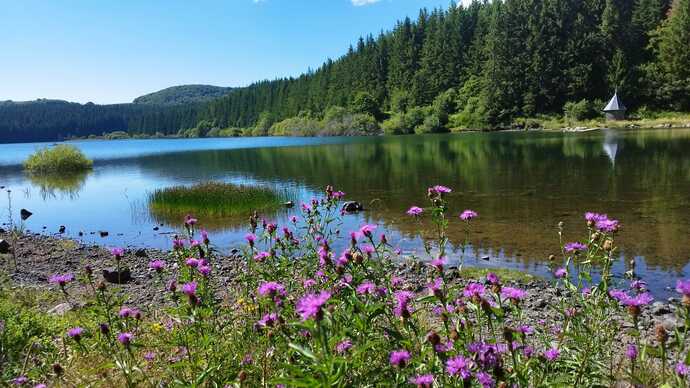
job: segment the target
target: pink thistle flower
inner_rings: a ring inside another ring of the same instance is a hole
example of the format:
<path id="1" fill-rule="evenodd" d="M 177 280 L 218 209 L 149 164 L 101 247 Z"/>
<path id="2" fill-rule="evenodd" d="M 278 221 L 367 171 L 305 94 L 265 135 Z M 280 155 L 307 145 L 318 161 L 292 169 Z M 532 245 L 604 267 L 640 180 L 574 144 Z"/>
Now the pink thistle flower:
<path id="1" fill-rule="evenodd" d="M 80 341 L 82 336 L 84 333 L 84 329 L 80 327 L 73 327 L 75 328 L 71 328 L 67 331 L 67 335 L 71 338 L 78 342 Z"/>
<path id="2" fill-rule="evenodd" d="M 478 213 L 472 210 L 468 209 L 466 210 L 464 210 L 459 216 L 460 219 L 464 221 L 469 221 L 477 217 L 478 217 Z"/>
<path id="3" fill-rule="evenodd" d="M 110 249 L 110 253 L 116 258 L 122 258 L 124 254 L 124 250 L 123 248 L 115 247 L 117 248 L 112 248 Z"/>
<path id="4" fill-rule="evenodd" d="M 309 319 L 321 320 L 323 312 L 322 309 L 331 297 L 331 293 L 327 291 L 322 291 L 318 294 L 311 294 L 307 295 L 298 301 L 296 309 L 303 322 Z"/>
<path id="5" fill-rule="evenodd" d="M 198 220 L 191 215 L 190 216 L 189 214 L 185 216 L 185 220 L 184 221 L 185 225 L 190 226 L 195 226 L 193 225 L 197 224 Z"/>
<path id="6" fill-rule="evenodd" d="M 466 285 L 463 291 L 463 295 L 467 298 L 480 298 L 484 295 L 485 291 L 485 287 L 482 284 L 474 282 Z"/>
<path id="7" fill-rule="evenodd" d="M 391 283 L 391 287 L 396 288 L 400 287 L 403 283 L 403 278 L 398 276 L 393 275 L 390 280 Z"/>
<path id="8" fill-rule="evenodd" d="M 206 230 L 202 229 L 200 232 L 200 235 L 202 240 L 205 245 L 208 245 L 210 242 L 208 235 L 208 233 Z"/>
<path id="9" fill-rule="evenodd" d="M 493 272 L 489 272 L 486 276 L 487 283 L 492 285 L 496 285 L 500 284 L 500 280 L 498 276 L 494 273 Z"/>
<path id="10" fill-rule="evenodd" d="M 273 327 L 279 320 L 279 316 L 275 313 L 268 313 L 263 316 L 262 319 L 257 322 L 259 326 L 264 328 L 269 327 Z"/>
<path id="11" fill-rule="evenodd" d="M 690 372 L 690 366 L 687 365 L 683 362 L 678 362 L 675 368 L 675 370 L 678 375 L 682 377 L 686 377 Z"/>
<path id="12" fill-rule="evenodd" d="M 154 260 L 149 263 L 149 268 L 157 272 L 161 272 L 165 267 L 165 263 L 161 260 Z"/>
<path id="13" fill-rule="evenodd" d="M 527 292 L 521 289 L 510 287 L 505 287 L 501 289 L 501 296 L 508 299 L 512 300 L 514 302 L 518 302 L 522 300 L 527 296 Z"/>
<path id="14" fill-rule="evenodd" d="M 410 353 L 406 350 L 397 350 L 390 353 L 389 357 L 389 361 L 392 366 L 399 367 L 404 367 L 408 363 L 411 358 Z"/>
<path id="15" fill-rule="evenodd" d="M 559 269 L 555 270 L 554 275 L 556 278 L 562 279 L 560 278 L 564 278 L 567 276 L 567 272 L 565 268 L 557 268 Z"/>
<path id="16" fill-rule="evenodd" d="M 423 209 L 414 205 L 407 210 L 406 214 L 411 216 L 416 217 L 420 216 L 423 212 Z"/>
<path id="17" fill-rule="evenodd" d="M 410 316 L 412 312 L 409 307 L 409 303 L 411 302 L 415 295 L 413 292 L 407 291 L 397 291 L 394 293 L 394 297 L 396 300 L 396 305 L 393 310 L 395 316 L 400 317 L 406 318 Z"/>
<path id="18" fill-rule="evenodd" d="M 182 291 L 183 293 L 191 298 L 196 297 L 197 287 L 197 283 L 195 282 L 189 282 L 182 285 Z"/>
<path id="19" fill-rule="evenodd" d="M 359 234 L 364 236 L 368 238 L 371 238 L 372 234 L 377 227 L 377 225 L 369 224 L 364 224 L 359 230 Z"/>
<path id="20" fill-rule="evenodd" d="M 253 247 L 255 243 L 256 239 L 256 237 L 253 233 L 249 233 L 245 235 L 245 238 L 251 247 Z"/>
<path id="21" fill-rule="evenodd" d="M 336 345 L 336 352 L 339 354 L 344 354 L 348 352 L 352 347 L 353 345 L 351 340 L 347 339 L 340 342 Z"/>
<path id="22" fill-rule="evenodd" d="M 588 224 L 593 225 L 594 225 L 599 221 L 608 219 L 608 217 L 606 214 L 602 214 L 593 212 L 586 212 L 584 216 L 584 217 Z"/>
<path id="23" fill-rule="evenodd" d="M 254 256 L 254 260 L 257 262 L 263 262 L 272 255 L 268 252 L 263 251 L 261 252 L 260 252 Z"/>
<path id="24" fill-rule="evenodd" d="M 283 297 L 288 296 L 284 286 L 279 283 L 271 281 L 272 282 L 265 282 L 261 284 L 258 288 L 257 292 L 262 296 L 267 296 L 273 298 L 279 297 Z"/>
<path id="25" fill-rule="evenodd" d="M 684 296 L 686 296 L 690 297 L 690 280 L 678 280 L 676 284 L 676 291 Z"/>
<path id="26" fill-rule="evenodd" d="M 211 267 L 207 265 L 203 265 L 198 267 L 198 272 L 205 278 L 209 276 L 211 272 Z"/>
<path id="27" fill-rule="evenodd" d="M 179 250 L 184 248 L 184 241 L 180 239 L 176 238 L 173 241 L 173 249 L 175 250 Z"/>
<path id="28" fill-rule="evenodd" d="M 192 268 L 197 268 L 199 265 L 199 260 L 195 258 L 187 258 L 185 262 L 186 265 Z"/>
<path id="29" fill-rule="evenodd" d="M 469 378 L 471 375 L 470 369 L 471 369 L 473 364 L 471 360 L 462 356 L 456 356 L 451 358 L 446 361 L 446 370 L 450 376 L 457 376 L 464 380 Z"/>
<path id="30" fill-rule="evenodd" d="M 434 381 L 434 379 L 433 375 L 429 374 L 424 374 L 426 375 L 419 375 L 412 377 L 409 381 L 410 383 L 415 385 L 419 388 L 429 388 L 433 385 Z"/>
<path id="31" fill-rule="evenodd" d="M 475 373 L 475 377 L 482 387 L 483 388 L 492 388 L 496 385 L 493 379 L 490 374 L 487 373 L 482 371 L 480 371 Z"/>
<path id="32" fill-rule="evenodd" d="M 549 361 L 553 361 L 557 359 L 560 355 L 560 351 L 556 348 L 552 348 L 547 350 L 546 350 L 543 355 Z"/>
<path id="33" fill-rule="evenodd" d="M 317 285 L 317 281 L 313 279 L 305 279 L 302 284 L 304 289 L 309 289 Z"/>
<path id="34" fill-rule="evenodd" d="M 626 350 L 626 357 L 631 360 L 635 360 L 637 358 L 638 354 L 638 350 L 635 344 L 629 344 Z"/>
<path id="35" fill-rule="evenodd" d="M 444 257 L 439 257 L 435 259 L 433 259 L 430 263 L 431 265 L 437 269 L 437 270 L 442 271 L 444 266 L 446 263 L 446 258 Z"/>
<path id="36" fill-rule="evenodd" d="M 439 185 L 435 185 L 435 186 L 428 188 L 428 192 L 430 195 L 439 194 L 447 194 L 452 192 L 453 191 L 449 188 L 445 186 Z"/>
<path id="37" fill-rule="evenodd" d="M 566 252 L 571 253 L 578 253 L 587 250 L 587 246 L 586 245 L 579 242 L 572 242 L 565 244 L 564 249 Z"/>
<path id="38" fill-rule="evenodd" d="M 133 333 L 123 332 L 118 334 L 117 338 L 118 340 L 123 346 L 128 347 L 131 343 L 134 337 Z"/>
<path id="39" fill-rule="evenodd" d="M 74 275 L 70 273 L 66 274 L 58 274 L 52 275 L 49 279 L 49 283 L 60 285 L 58 286 L 63 287 L 74 280 Z"/>
<path id="40" fill-rule="evenodd" d="M 427 285 L 432 295 L 434 295 L 438 297 L 441 297 L 443 293 L 443 279 L 439 277 Z"/>
<path id="41" fill-rule="evenodd" d="M 357 294 L 362 295 L 369 294 L 367 295 L 372 295 L 375 293 L 376 289 L 376 285 L 372 282 L 369 280 L 364 280 L 356 289 Z"/>

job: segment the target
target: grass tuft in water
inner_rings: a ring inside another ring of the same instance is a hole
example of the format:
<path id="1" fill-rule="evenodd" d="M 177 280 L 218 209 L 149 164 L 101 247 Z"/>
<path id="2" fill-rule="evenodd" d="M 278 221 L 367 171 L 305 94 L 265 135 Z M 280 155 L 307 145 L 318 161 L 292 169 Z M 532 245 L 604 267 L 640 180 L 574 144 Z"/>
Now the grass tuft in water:
<path id="1" fill-rule="evenodd" d="M 159 214 L 173 214 L 178 215 L 186 213 L 191 213 L 197 216 L 212 217 L 247 215 L 254 211 L 263 211 L 276 209 L 284 202 L 285 197 L 267 188 L 232 184 L 219 182 L 203 182 L 190 186 L 175 186 L 157 190 L 149 195 L 149 204 L 152 212 Z"/>
<path id="2" fill-rule="evenodd" d="M 89 159 L 76 147 L 71 145 L 62 144 L 56 146 L 39 149 L 24 162 L 24 167 L 30 174 L 36 174 L 74 173 L 87 171 L 92 168 L 93 162 Z"/>

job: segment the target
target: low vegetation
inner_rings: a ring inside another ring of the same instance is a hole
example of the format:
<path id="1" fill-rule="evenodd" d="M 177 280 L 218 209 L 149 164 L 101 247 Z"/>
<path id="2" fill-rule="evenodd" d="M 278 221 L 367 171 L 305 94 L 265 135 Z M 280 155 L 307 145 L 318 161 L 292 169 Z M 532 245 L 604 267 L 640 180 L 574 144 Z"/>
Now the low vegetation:
<path id="1" fill-rule="evenodd" d="M 24 167 L 29 173 L 36 174 L 48 174 L 77 173 L 90 170 L 94 163 L 89 159 L 75 146 L 66 144 L 61 144 L 56 146 L 39 149 L 24 162 Z"/>
<path id="2" fill-rule="evenodd" d="M 689 373 L 690 281 L 679 281 L 676 290 L 684 298 L 675 311 L 681 324 L 672 333 L 660 325 L 653 335 L 643 327 L 639 312 L 653 300 L 640 278 L 616 279 L 611 270 L 618 258 L 615 240 L 620 223 L 600 213 L 585 214 L 582 239 L 562 244 L 560 257 L 552 259 L 555 285 L 559 291 L 541 309 L 528 310 L 525 287 L 490 272 L 481 278 L 461 282 L 453 281 L 455 271 L 446 267 L 447 229 L 464 228 L 468 240 L 479 215 L 470 209 L 452 217 L 446 199 L 452 189 L 436 185 L 428 190 L 428 205 L 407 210 L 411 218 L 429 217 L 437 226 L 437 237 L 428 247 L 428 287 L 422 291 L 395 272 L 399 254 L 372 225 L 364 225 L 339 240 L 341 193 L 328 188 L 324 197 L 306 205 L 284 227 L 252 218 L 240 255 L 244 268 L 228 287 L 213 271 L 221 262 L 207 233 L 196 229 L 196 218 L 185 219 L 186 238 L 174 240 L 168 260 L 154 260 L 148 265 L 156 286 L 171 302 L 148 311 L 125 303 L 116 286 L 104 284 L 87 266 L 81 274 L 56 274 L 50 278 L 55 297 L 72 303 L 78 294 L 88 301 L 59 319 L 48 319 L 34 308 L 23 307 L 21 298 L 7 298 L 11 291 L 0 281 L 0 355 L 3 383 L 23 384 L 137 386 L 223 386 L 338 387 L 355 386 L 480 387 L 511 386 L 534 387 L 561 386 L 687 386 Z M 332 250 L 339 242 L 345 247 L 340 253 Z"/>
<path id="3" fill-rule="evenodd" d="M 172 216 L 176 215 L 193 214 L 205 217 L 220 217 L 248 215 L 255 211 L 264 211 L 277 209 L 285 200 L 285 196 L 267 188 L 261 187 L 238 185 L 219 182 L 203 182 L 190 186 L 175 186 L 157 190 L 149 195 L 149 206 L 154 214 Z"/>

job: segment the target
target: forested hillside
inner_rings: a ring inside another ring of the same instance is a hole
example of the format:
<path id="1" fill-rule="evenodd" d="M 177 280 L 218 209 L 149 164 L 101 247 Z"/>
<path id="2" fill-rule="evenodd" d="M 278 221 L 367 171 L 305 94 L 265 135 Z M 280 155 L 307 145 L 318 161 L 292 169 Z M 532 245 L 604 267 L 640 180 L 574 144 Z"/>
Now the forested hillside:
<path id="1" fill-rule="evenodd" d="M 233 89 L 229 87 L 221 87 L 209 85 L 181 85 L 171 87 L 152 93 L 141 96 L 133 100 L 133 103 L 138 104 L 167 105 L 173 105 L 190 104 L 206 102 L 226 95 Z"/>
<path id="2" fill-rule="evenodd" d="M 448 9 L 421 10 L 418 16 L 400 21 L 388 32 L 362 38 L 342 56 L 298 77 L 258 82 L 207 103 L 166 106 L 148 106 L 141 104 L 101 106 L 44 103 L 0 105 L 0 133 L 9 138 L 46 137 L 124 130 L 134 133 L 172 133 L 191 128 L 186 134 L 196 136 L 227 134 L 280 134 L 295 135 L 370 133 L 414 133 L 443 132 L 453 128 L 494 128 L 507 125 L 523 118 L 547 114 L 563 114 L 564 107 L 582 117 L 595 116 L 616 87 L 628 107 L 633 109 L 689 111 L 690 104 L 690 0 L 507 0 L 475 3 L 467 7 L 451 5 Z M 234 127 L 251 129 L 229 132 L 222 130 Z"/>

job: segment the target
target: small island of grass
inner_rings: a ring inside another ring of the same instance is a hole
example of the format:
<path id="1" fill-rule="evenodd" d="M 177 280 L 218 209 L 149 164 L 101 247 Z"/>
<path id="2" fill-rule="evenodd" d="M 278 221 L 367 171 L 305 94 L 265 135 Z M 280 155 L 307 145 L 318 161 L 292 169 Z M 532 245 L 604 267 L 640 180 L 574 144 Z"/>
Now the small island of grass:
<path id="1" fill-rule="evenodd" d="M 36 174 L 40 175 L 51 174 L 78 173 L 90 170 L 93 165 L 93 161 L 89 159 L 77 147 L 70 145 L 62 144 L 52 147 L 48 147 L 40 149 L 30 156 L 24 163 L 25 170 L 32 174 Z"/>
<path id="2" fill-rule="evenodd" d="M 254 211 L 264 211 L 276 209 L 284 202 L 283 196 L 267 188 L 232 184 L 219 182 L 204 182 L 189 186 L 175 186 L 157 190 L 149 195 L 149 203 L 152 213 L 160 215 L 177 215 L 189 213 L 204 217 L 225 217 L 247 215 Z"/>

